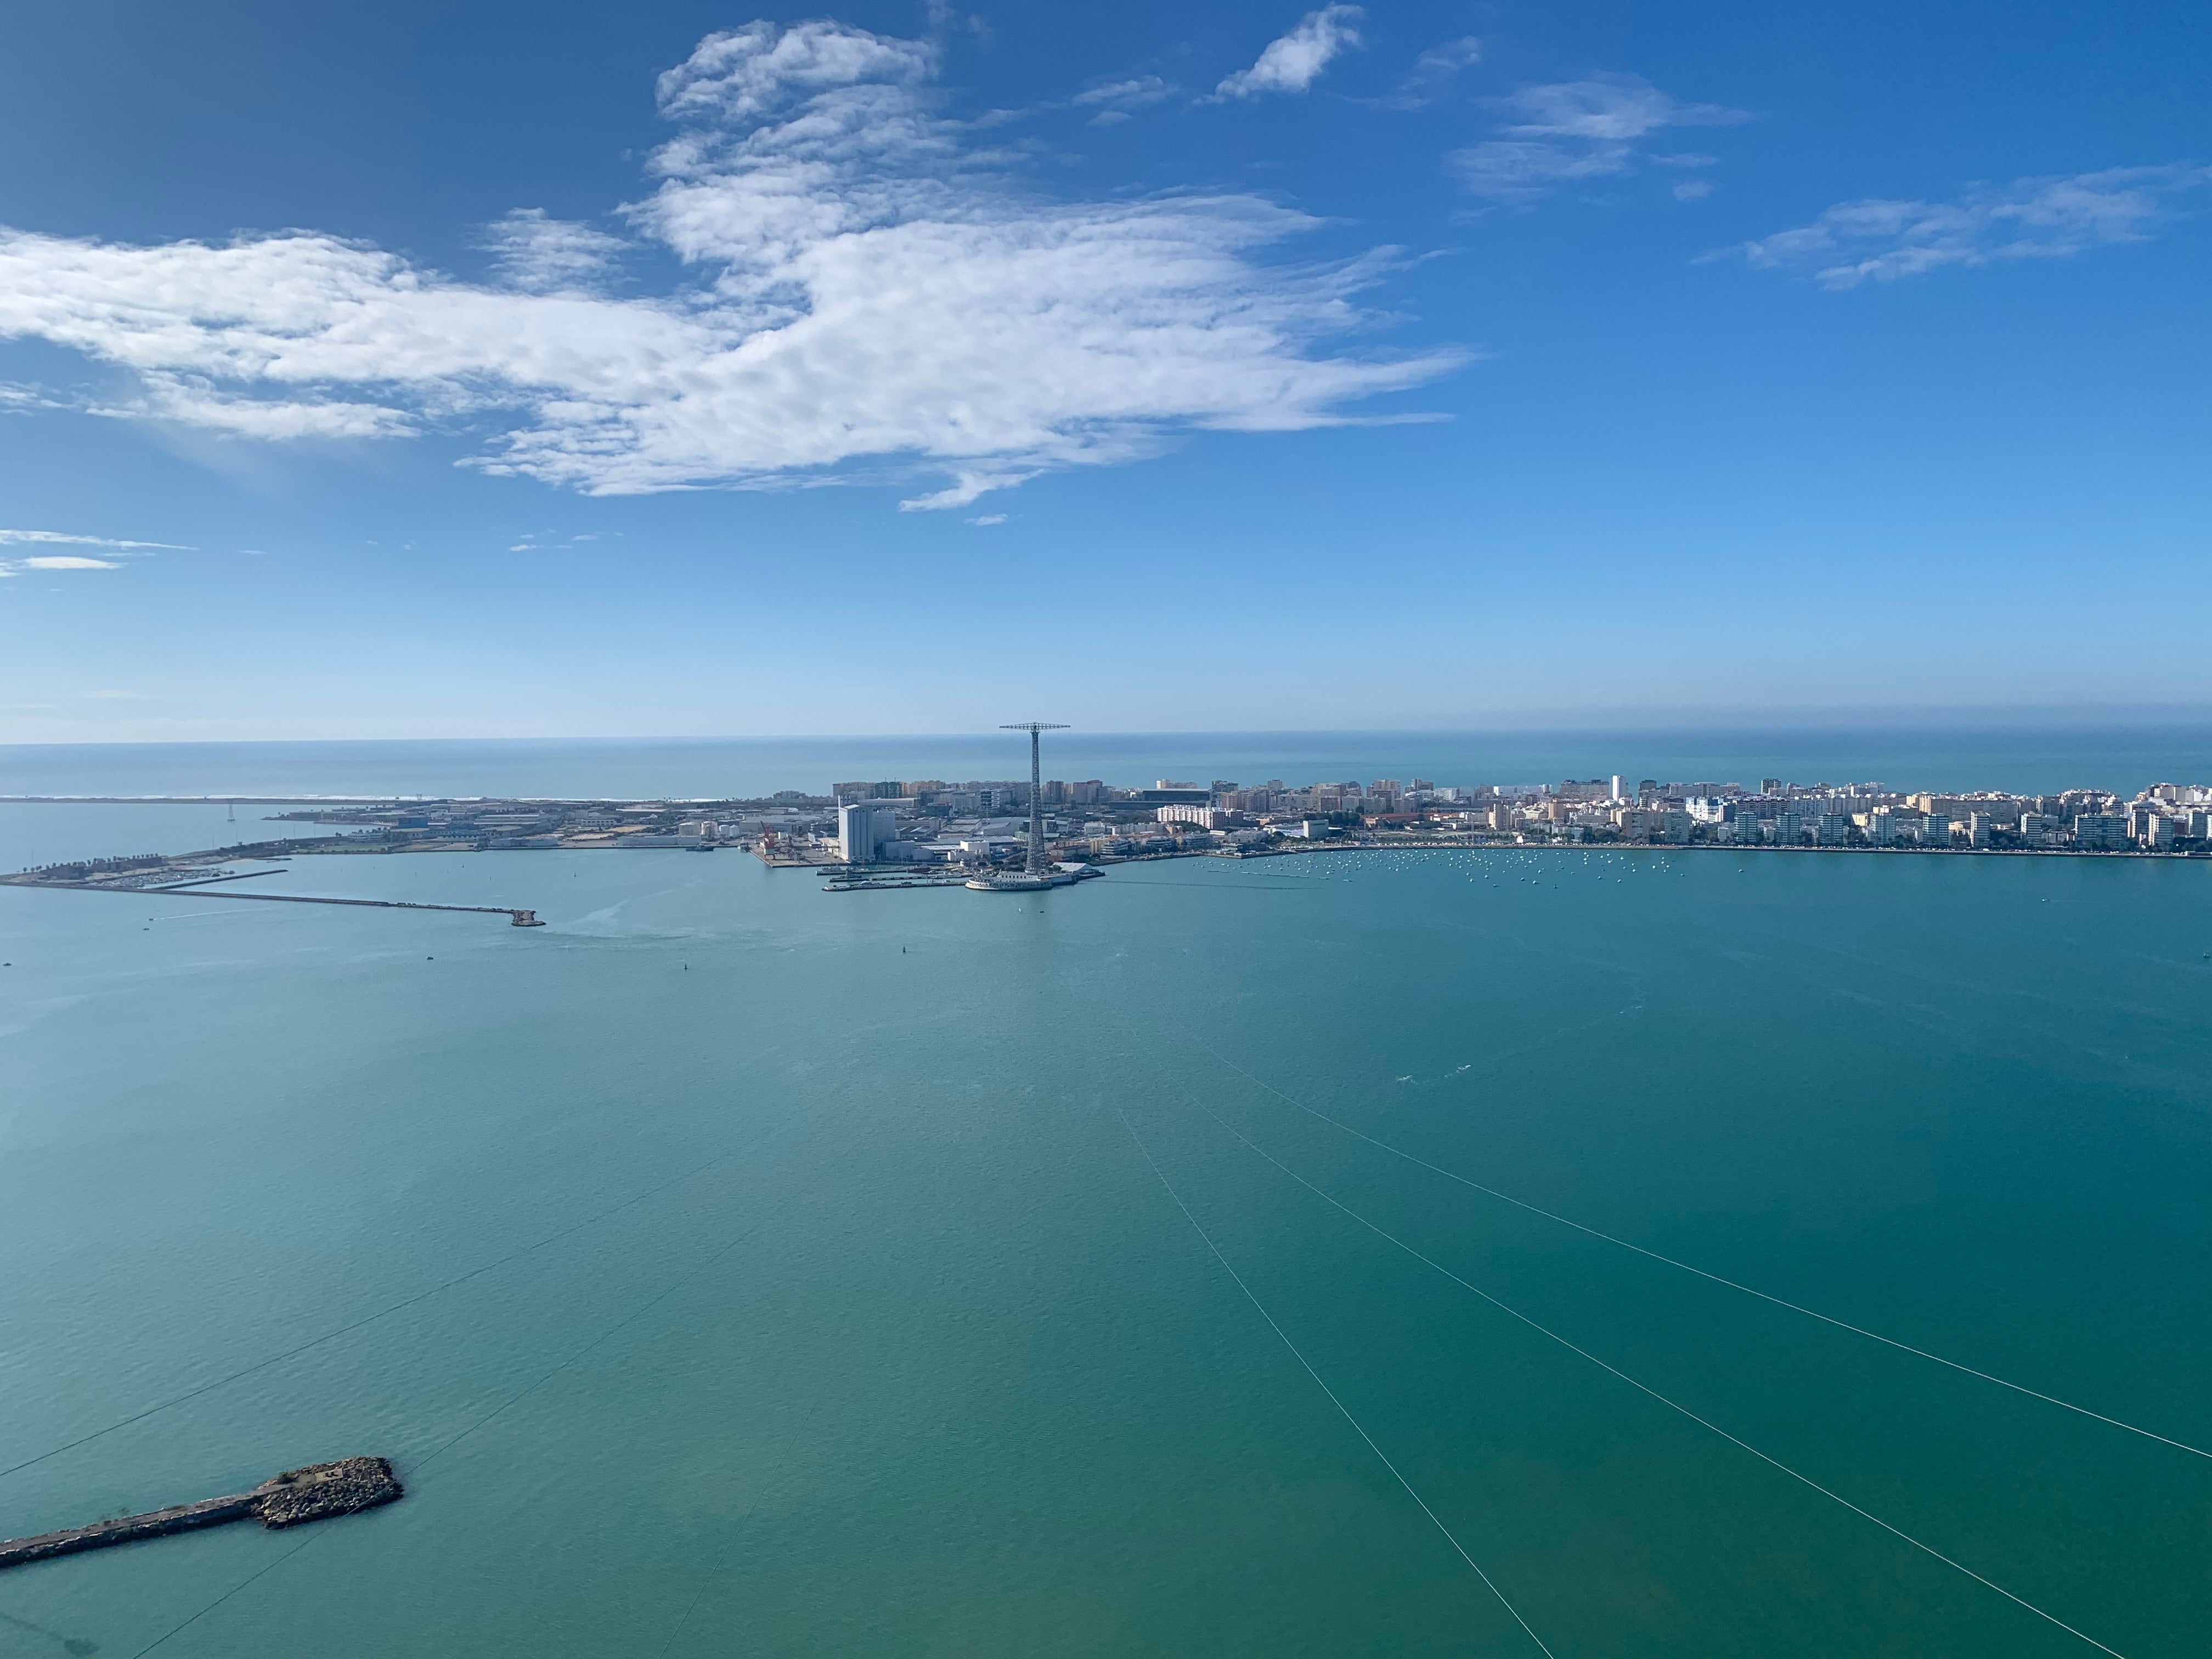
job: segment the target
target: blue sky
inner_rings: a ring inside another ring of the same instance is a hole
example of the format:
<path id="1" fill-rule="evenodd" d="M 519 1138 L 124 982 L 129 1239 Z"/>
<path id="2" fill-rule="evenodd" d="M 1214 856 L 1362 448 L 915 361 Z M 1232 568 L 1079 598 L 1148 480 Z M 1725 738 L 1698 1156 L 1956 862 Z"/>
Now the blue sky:
<path id="1" fill-rule="evenodd" d="M 697 6 L 94 3 L 19 15 L 0 77 L 0 740 L 968 731 L 1039 712 L 1095 730 L 1460 726 L 2201 708 L 2207 574 L 2205 15 L 2171 5 L 1865 7 L 855 5 L 831 14 Z"/>

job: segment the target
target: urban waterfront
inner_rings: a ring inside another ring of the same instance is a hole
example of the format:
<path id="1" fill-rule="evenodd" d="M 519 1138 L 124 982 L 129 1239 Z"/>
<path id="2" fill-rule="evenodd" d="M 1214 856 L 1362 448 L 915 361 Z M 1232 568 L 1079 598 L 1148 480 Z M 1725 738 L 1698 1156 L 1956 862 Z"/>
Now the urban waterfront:
<path id="1" fill-rule="evenodd" d="M 337 827 L 331 836 L 294 830 L 196 848 L 75 856 L 26 867 L 0 883 L 178 894 L 277 873 L 295 855 L 749 848 L 771 866 L 823 869 L 834 892 L 954 884 L 1003 892 L 1073 884 L 1127 859 L 1216 854 L 1237 858 L 1358 848 L 1662 846 L 2212 856 L 2212 784 L 2156 781 L 2127 791 L 2077 781 L 2058 788 L 1807 781 L 1769 775 L 1756 783 L 1604 775 L 1541 783 L 1449 784 L 1422 777 L 1310 781 L 1157 778 L 1151 783 L 1045 776 L 1041 734 L 1068 728 L 1047 721 L 1012 726 L 1030 735 L 1027 778 L 860 780 L 715 796 L 403 795 L 305 792 L 305 802 L 259 793 L 0 795 L 0 805 L 182 806 L 222 804 L 228 827 L 240 807 L 290 806 L 264 822 Z M 244 900 L 386 905 L 398 902 L 232 890 Z M 482 744 L 490 771 L 517 757 Z M 130 770 L 136 750 L 90 763 Z M 380 769 L 368 754 L 356 753 L 356 775 Z M 538 926 L 529 908 L 514 908 L 514 926 Z M 209 767 L 240 763 L 218 751 L 203 758 Z M 571 762 L 609 759 L 580 745 Z"/>
<path id="2" fill-rule="evenodd" d="M 2131 858 L 1777 858 L 1762 850 L 1504 847 L 1130 864 L 1077 890 L 978 902 L 933 890 L 838 902 L 752 858 L 507 851 L 313 862 L 316 888 L 351 897 L 535 908 L 549 926 L 519 933 L 469 915 L 0 891 L 9 1091 L 0 1218 L 10 1258 L 0 1531 L 17 1534 L 252 1484 L 277 1466 L 374 1451 L 400 1468 L 406 1502 L 293 1537 L 233 1529 L 16 1570 L 0 1588 L 7 1642 L 168 1653 L 1534 1653 L 1586 1654 L 2094 1652 L 2052 1620 L 2129 1656 L 2200 1652 L 2212 1619 L 2197 1558 L 2212 1486 L 2211 1446 L 2212 1254 L 2205 1242 L 2212 902 L 2200 860 Z M 123 823 L 211 845 L 221 808 L 0 807 L 9 868 L 112 848 Z M 1553 1216 L 2133 1426 L 2104 1422 L 1747 1295 L 1552 1219 Z"/>

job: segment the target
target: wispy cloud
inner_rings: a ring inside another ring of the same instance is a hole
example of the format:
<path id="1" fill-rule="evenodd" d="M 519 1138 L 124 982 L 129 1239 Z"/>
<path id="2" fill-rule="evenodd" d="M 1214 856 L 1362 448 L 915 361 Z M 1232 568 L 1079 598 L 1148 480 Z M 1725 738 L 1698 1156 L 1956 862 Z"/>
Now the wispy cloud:
<path id="1" fill-rule="evenodd" d="M 2014 259 L 2064 258 L 2102 246 L 2147 240 L 2155 226 L 2173 215 L 2172 196 L 2212 182 L 2212 168 L 2179 164 L 2021 179 L 2004 186 L 1975 186 L 1954 201 L 1941 203 L 1871 198 L 1838 204 L 1805 226 L 1770 235 L 1708 258 L 1741 251 L 1753 266 L 1803 273 L 1820 286 L 1833 290 L 1917 276 L 1953 265 L 1977 266 Z"/>
<path id="2" fill-rule="evenodd" d="M 1391 94 L 1375 101 L 1388 108 L 1413 109 L 1432 104 L 1445 94 L 1462 71 L 1482 61 L 1482 45 L 1477 37 L 1466 36 L 1431 47 L 1419 55 L 1411 70 Z"/>
<path id="3" fill-rule="evenodd" d="M 483 243 L 494 252 L 495 267 L 511 285 L 528 292 L 555 292 L 599 288 L 628 246 L 622 239 L 580 223 L 551 219 L 540 209 L 514 210 L 487 229 Z"/>
<path id="4" fill-rule="evenodd" d="M 655 85 L 660 112 L 670 119 L 707 119 L 720 124 L 753 125 L 818 95 L 854 87 L 911 88 L 935 76 L 939 51 L 934 42 L 885 36 L 825 21 L 807 22 L 784 28 L 765 19 L 705 37 L 684 64 L 661 74 Z"/>
<path id="5" fill-rule="evenodd" d="M 1249 98 L 1273 93 L 1304 93 L 1342 51 L 1362 44 L 1357 24 L 1364 13 L 1358 5 L 1334 3 L 1308 14 L 1292 30 L 1267 45 L 1251 68 L 1229 75 L 1217 86 L 1215 96 L 1222 98 Z"/>
<path id="6" fill-rule="evenodd" d="M 993 526 L 1007 522 L 1010 515 L 1005 513 L 994 513 L 974 516 L 966 520 L 969 524 L 978 526 Z"/>
<path id="7" fill-rule="evenodd" d="M 680 289 L 622 298 L 568 281 L 550 293 L 459 282 L 363 243 L 310 232 L 142 246 L 0 229 L 0 336 L 40 337 L 134 373 L 137 391 L 102 412 L 259 439 L 398 438 L 438 428 L 492 432 L 472 465 L 599 494 L 873 481 L 928 471 L 952 480 L 908 505 L 953 508 L 1052 468 L 1129 461 L 1194 428 L 1291 429 L 1340 422 L 1354 401 L 1429 381 L 1466 360 L 1457 351 L 1330 353 L 1322 344 L 1372 322 L 1358 297 L 1390 267 L 1386 255 L 1327 266 L 1291 265 L 1265 256 L 1316 222 L 1251 193 L 1054 199 L 940 107 L 935 46 L 828 23 L 756 24 L 709 37 L 658 82 L 660 108 L 678 130 L 652 159 L 654 190 L 622 211 L 638 240 L 674 253 L 691 275 Z M 505 220 L 526 289 L 609 252 L 588 234 L 526 215 Z M 1269 73 L 1285 88 L 1306 82 L 1348 39 L 1349 8 L 1315 14 L 1308 56 L 1276 52 Z"/>
<path id="8" fill-rule="evenodd" d="M 0 545 L 36 544 L 94 546 L 125 551 L 153 550 L 193 550 L 181 545 L 147 541 L 126 540 L 72 533 L 38 530 L 0 529 Z"/>
<path id="9" fill-rule="evenodd" d="M 75 410 L 78 405 L 67 400 L 55 398 L 41 389 L 10 383 L 0 382 L 0 414 L 27 415 L 38 411 L 55 410 Z"/>
<path id="10" fill-rule="evenodd" d="M 1493 103 L 1508 118 L 1498 130 L 1504 136 L 1455 151 L 1446 163 L 1471 192 L 1492 202 L 1512 204 L 1534 201 L 1575 183 L 1630 173 L 1644 161 L 1708 163 L 1710 157 L 1670 157 L 1645 151 L 1638 142 L 1668 127 L 1734 125 L 1750 119 L 1749 113 L 1712 104 L 1685 103 L 1634 75 L 1598 74 L 1583 79 L 1527 87 Z"/>
<path id="11" fill-rule="evenodd" d="M 28 545 L 62 545 L 91 547 L 136 556 L 163 550 L 191 550 L 175 544 L 114 538 L 41 530 L 0 529 L 0 548 Z M 80 554 L 48 554 L 14 558 L 0 557 L 0 580 L 28 571 L 46 572 L 122 568 L 121 561 Z"/>
<path id="12" fill-rule="evenodd" d="M 523 553 L 571 550 L 601 540 L 602 537 L 596 532 L 563 536 L 538 532 L 522 532 L 520 539 L 507 548 L 510 552 Z"/>
<path id="13" fill-rule="evenodd" d="M 1176 95 L 1182 88 L 1155 74 L 1113 82 L 1078 93 L 1070 101 L 1078 107 L 1096 106 L 1098 112 L 1091 118 L 1091 125 L 1108 125 L 1127 120 L 1136 109 L 1163 102 Z"/>

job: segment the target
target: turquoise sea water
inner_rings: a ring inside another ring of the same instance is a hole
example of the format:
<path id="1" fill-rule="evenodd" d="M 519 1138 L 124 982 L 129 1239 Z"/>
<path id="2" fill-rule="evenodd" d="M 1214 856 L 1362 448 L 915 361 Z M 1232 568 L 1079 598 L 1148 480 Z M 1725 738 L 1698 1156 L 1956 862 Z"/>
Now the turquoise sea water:
<path id="1" fill-rule="evenodd" d="M 376 1514 L 286 1534 L 231 1527 L 0 1576 L 0 1653 L 444 1655 L 1523 1655 L 1539 1650 L 1465 1554 L 1558 1656 L 2014 1655 L 2097 1651 L 1958 1569 L 1975 1572 L 2131 1659 L 2204 1650 L 2212 1462 L 1758 1300 L 1449 1180 L 1444 1170 L 1639 1246 L 2195 1446 L 2210 1448 L 2212 867 L 2198 862 L 1659 852 L 1396 854 L 1126 866 L 1084 888 L 1025 897 L 943 890 L 837 896 L 733 854 L 506 854 L 300 862 L 272 889 L 536 906 L 552 926 L 519 932 L 490 917 L 0 890 L 0 1531 L 11 1535 L 234 1489 L 296 1462 L 370 1451 L 393 1457 L 410 1495 Z M 0 864 L 113 846 L 204 844 L 207 808 L 0 808 Z"/>

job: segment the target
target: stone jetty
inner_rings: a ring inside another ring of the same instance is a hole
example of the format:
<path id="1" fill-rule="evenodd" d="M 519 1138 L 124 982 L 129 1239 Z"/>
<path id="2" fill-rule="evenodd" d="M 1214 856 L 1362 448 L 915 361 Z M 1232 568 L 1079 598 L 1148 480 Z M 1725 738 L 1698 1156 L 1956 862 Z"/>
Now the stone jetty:
<path id="1" fill-rule="evenodd" d="M 397 1500 L 404 1492 L 387 1461 L 380 1457 L 355 1457 L 284 1472 L 246 1492 L 98 1522 L 83 1527 L 0 1542 L 0 1569 L 66 1554 L 252 1518 L 272 1530 L 360 1511 Z"/>

